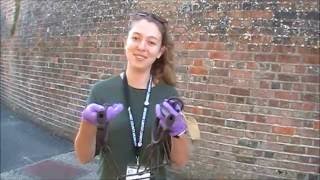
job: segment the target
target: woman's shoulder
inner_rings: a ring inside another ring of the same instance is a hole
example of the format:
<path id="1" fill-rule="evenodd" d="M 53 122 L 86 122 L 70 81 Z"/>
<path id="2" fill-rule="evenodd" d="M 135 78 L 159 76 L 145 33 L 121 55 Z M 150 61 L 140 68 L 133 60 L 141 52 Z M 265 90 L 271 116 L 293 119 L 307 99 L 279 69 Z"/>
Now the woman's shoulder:
<path id="1" fill-rule="evenodd" d="M 163 82 L 159 82 L 155 87 L 155 90 L 156 88 L 157 92 L 167 94 L 172 94 L 174 95 L 178 94 L 175 86 L 167 84 Z"/>
<path id="2" fill-rule="evenodd" d="M 110 77 L 109 78 L 97 81 L 93 86 L 92 89 L 102 89 L 109 88 L 107 89 L 112 88 L 119 88 L 119 85 L 121 85 L 121 79 L 119 75 L 115 75 Z"/>

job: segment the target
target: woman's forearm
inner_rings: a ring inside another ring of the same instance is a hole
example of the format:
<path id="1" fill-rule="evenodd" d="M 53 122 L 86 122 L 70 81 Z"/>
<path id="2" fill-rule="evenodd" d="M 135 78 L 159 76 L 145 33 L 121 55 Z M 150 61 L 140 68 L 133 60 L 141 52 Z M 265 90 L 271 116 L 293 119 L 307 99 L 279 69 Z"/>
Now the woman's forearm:
<path id="1" fill-rule="evenodd" d="M 171 148 L 170 158 L 172 162 L 173 167 L 176 168 L 180 168 L 184 167 L 187 163 L 189 158 L 189 141 L 186 135 L 182 135 L 182 136 L 178 138 L 172 137 L 171 140 L 172 145 Z"/>
<path id="2" fill-rule="evenodd" d="M 95 148 L 96 140 L 96 136 L 97 130 L 96 126 L 93 125 L 85 121 L 81 121 L 80 127 L 76 136 L 74 143 L 75 152 L 77 157 L 82 164 L 87 163 L 91 161 L 94 157 Z"/>

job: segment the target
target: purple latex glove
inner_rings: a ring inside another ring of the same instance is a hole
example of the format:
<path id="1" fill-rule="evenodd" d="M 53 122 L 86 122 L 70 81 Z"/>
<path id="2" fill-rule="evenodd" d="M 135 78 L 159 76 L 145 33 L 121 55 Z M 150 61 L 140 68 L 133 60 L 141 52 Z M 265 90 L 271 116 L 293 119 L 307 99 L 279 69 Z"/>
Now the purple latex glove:
<path id="1" fill-rule="evenodd" d="M 104 106 L 98 104 L 92 103 L 93 104 L 89 104 L 82 112 L 82 120 L 86 121 L 92 124 L 96 125 L 98 124 L 97 117 L 98 112 L 105 111 L 106 115 L 106 117 L 105 121 L 108 122 L 109 122 L 115 118 L 123 109 L 123 105 L 121 104 L 114 104 L 110 106 L 107 106 L 107 110 Z"/>
<path id="2" fill-rule="evenodd" d="M 181 111 L 177 111 L 178 107 L 173 108 L 168 102 L 164 101 L 162 104 L 162 106 L 159 104 L 156 105 L 156 117 L 160 120 L 159 123 L 164 130 L 168 129 L 169 131 L 170 136 L 178 136 L 182 134 L 186 131 L 187 127 L 184 117 Z M 173 121 L 172 125 L 170 127 L 170 122 L 166 122 L 166 120 L 169 115 L 170 117 L 171 115 L 172 119 L 168 121 Z M 164 108 L 165 108 L 167 113 L 165 113 L 161 112 L 161 108 Z"/>

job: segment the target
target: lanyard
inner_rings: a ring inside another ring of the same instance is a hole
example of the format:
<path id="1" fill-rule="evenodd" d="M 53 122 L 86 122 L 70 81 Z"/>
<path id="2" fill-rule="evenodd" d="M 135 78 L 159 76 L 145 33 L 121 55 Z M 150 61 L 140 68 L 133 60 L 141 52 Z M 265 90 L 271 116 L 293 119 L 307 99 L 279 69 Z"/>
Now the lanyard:
<path id="1" fill-rule="evenodd" d="M 140 128 L 139 139 L 137 143 L 137 138 L 136 134 L 134 121 L 131 110 L 130 104 L 129 91 L 127 78 L 125 73 L 124 72 L 123 79 L 124 91 L 125 99 L 127 104 L 129 116 L 130 123 L 133 141 L 133 144 L 135 148 L 135 150 L 137 161 L 137 165 L 138 163 L 139 151 L 142 146 L 142 144 L 144 129 L 147 113 L 149 105 L 149 101 L 151 92 L 152 82 L 152 76 L 150 76 L 147 86 L 144 104 L 143 112 L 141 122 L 141 126 Z"/>

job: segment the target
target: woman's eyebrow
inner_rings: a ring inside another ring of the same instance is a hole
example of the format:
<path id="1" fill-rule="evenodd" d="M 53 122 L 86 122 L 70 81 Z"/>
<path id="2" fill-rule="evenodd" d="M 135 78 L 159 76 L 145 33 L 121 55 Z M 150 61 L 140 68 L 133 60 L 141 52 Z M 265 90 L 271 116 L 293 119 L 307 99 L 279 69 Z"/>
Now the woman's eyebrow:
<path id="1" fill-rule="evenodd" d="M 157 40 L 159 40 L 159 38 L 155 36 L 150 35 L 152 36 L 147 36 L 147 38 L 151 38 Z M 135 34 L 141 36 L 142 36 L 142 34 L 138 32 L 133 32 L 134 36 Z"/>

